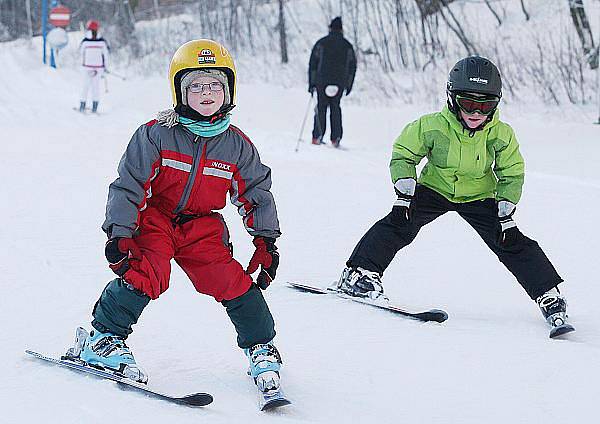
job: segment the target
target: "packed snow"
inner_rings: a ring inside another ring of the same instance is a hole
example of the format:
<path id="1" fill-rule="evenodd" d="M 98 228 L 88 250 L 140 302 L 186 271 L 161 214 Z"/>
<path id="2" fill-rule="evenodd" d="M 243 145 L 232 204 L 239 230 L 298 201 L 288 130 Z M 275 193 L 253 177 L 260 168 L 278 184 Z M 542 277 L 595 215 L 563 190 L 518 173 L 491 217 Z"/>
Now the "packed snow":
<path id="1" fill-rule="evenodd" d="M 3 422 L 42 423 L 171 422 L 175 423 L 334 422 L 421 423 L 583 423 L 597 420 L 600 343 L 598 228 L 600 180 L 596 158 L 600 157 L 600 126 L 591 124 L 597 117 L 595 106 L 555 108 L 511 102 L 502 108 L 502 117 L 515 128 L 527 166 L 525 189 L 515 217 L 522 232 L 538 241 L 566 282 L 560 286 L 569 303 L 569 315 L 577 331 L 563 340 L 551 340 L 539 310 L 473 231 L 459 216 L 449 213 L 423 229 L 414 243 L 398 254 L 383 278 L 388 296 L 413 309 L 442 308 L 451 316 L 444 324 L 424 324 L 341 299 L 300 293 L 286 287 L 286 280 L 326 286 L 336 279 L 356 242 L 373 223 L 388 212 L 395 198 L 387 167 L 393 141 L 405 124 L 443 105 L 443 86 L 439 87 L 439 98 L 413 105 L 379 106 L 362 91 L 363 98 L 343 106 L 344 128 L 343 149 L 309 145 L 312 110 L 295 153 L 301 122 L 309 101 L 303 80 L 288 88 L 261 83 L 241 84 L 232 121 L 250 136 L 273 173 L 273 186 L 283 234 L 278 243 L 282 260 L 275 283 L 264 293 L 278 325 L 276 343 L 283 356 L 282 383 L 293 405 L 270 413 L 257 412 L 255 390 L 246 374 L 246 359 L 235 343 L 235 332 L 221 304 L 196 293 L 184 273 L 174 265 L 170 289 L 146 309 L 128 342 L 140 364 L 148 370 L 152 387 L 177 394 L 204 391 L 214 394 L 214 403 L 202 409 L 182 407 L 118 389 L 115 384 L 47 365 L 24 354 L 25 348 L 59 356 L 70 344 L 77 325 L 89 326 L 92 308 L 106 282 L 113 278 L 103 256 L 105 236 L 101 231 L 108 185 L 116 176 L 116 166 L 133 130 L 171 104 L 167 77 L 128 76 L 126 82 L 107 75 L 99 116 L 81 115 L 71 109 L 78 104 L 81 75 L 74 67 L 53 70 L 39 64 L 39 50 L 19 42 L 0 45 L 0 108 L 3 153 L 0 249 L 4 293 L 0 298 L 1 339 L 0 386 Z M 223 211 L 232 233 L 236 259 L 247 265 L 253 246 L 233 206 Z"/>

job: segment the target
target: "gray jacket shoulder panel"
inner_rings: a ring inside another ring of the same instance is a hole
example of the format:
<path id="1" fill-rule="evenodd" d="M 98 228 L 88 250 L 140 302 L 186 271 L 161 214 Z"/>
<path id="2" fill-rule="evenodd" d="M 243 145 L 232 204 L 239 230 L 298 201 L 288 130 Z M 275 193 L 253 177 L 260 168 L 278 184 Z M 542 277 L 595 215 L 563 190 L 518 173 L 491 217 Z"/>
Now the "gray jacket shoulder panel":
<path id="1" fill-rule="evenodd" d="M 140 208 L 145 207 L 146 191 L 150 186 L 151 179 L 157 175 L 160 162 L 160 150 L 154 139 L 149 134 L 152 125 L 146 124 L 139 127 L 133 135 L 118 165 L 118 178 L 109 186 L 108 199 L 106 209 L 106 218 L 102 227 L 109 237 L 131 237 L 138 226 Z"/>
<path id="2" fill-rule="evenodd" d="M 243 218 L 244 224 L 250 235 L 276 238 L 281 235 L 275 201 L 271 192 L 271 169 L 262 163 L 258 151 L 246 135 L 234 125 L 228 131 L 239 147 L 239 157 L 237 161 L 237 169 L 233 177 L 231 195 L 231 202 L 238 207 L 238 211 Z"/>

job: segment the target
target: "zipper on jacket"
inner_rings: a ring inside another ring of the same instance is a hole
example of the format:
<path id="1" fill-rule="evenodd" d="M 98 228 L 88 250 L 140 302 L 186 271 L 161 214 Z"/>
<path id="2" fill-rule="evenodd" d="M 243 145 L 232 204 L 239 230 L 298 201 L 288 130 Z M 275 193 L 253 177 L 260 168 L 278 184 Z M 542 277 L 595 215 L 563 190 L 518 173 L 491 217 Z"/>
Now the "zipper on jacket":
<path id="1" fill-rule="evenodd" d="M 177 206 L 173 212 L 175 215 L 182 211 L 187 203 L 191 193 L 198 170 L 198 154 L 201 150 L 202 142 L 198 142 L 199 137 L 200 136 L 196 135 L 193 141 L 194 148 L 193 151 L 193 157 L 192 168 L 190 171 L 186 185 Z M 204 142 L 204 149 L 207 144 Z M 203 162 L 202 156 L 200 162 Z M 203 148 L 201 152 L 205 152 Z"/>
<path id="2" fill-rule="evenodd" d="M 197 171 L 199 174 L 197 183 L 193 184 L 192 185 L 191 189 L 190 194 L 188 197 L 193 197 L 194 192 L 197 192 L 202 183 L 203 178 L 204 174 L 204 169 L 206 161 L 206 153 L 208 142 L 209 141 L 205 141 L 202 149 L 202 153 L 200 159 L 199 169 Z"/>

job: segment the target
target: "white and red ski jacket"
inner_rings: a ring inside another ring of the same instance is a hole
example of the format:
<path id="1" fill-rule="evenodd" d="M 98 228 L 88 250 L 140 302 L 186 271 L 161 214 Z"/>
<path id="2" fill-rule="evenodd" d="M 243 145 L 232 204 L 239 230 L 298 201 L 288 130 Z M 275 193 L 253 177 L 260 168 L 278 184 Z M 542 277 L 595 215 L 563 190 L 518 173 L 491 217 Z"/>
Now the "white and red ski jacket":
<path id="1" fill-rule="evenodd" d="M 140 215 L 148 206 L 156 208 L 173 219 L 180 215 L 202 216 L 225 207 L 227 193 L 238 209 L 248 233 L 253 236 L 278 237 L 280 232 L 275 202 L 271 192 L 271 170 L 261 162 L 257 149 L 243 132 L 231 124 L 224 133 L 211 137 L 202 137 L 194 134 L 179 124 L 171 128 L 158 124 L 153 120 L 139 127 L 134 134 L 118 166 L 119 177 L 110 185 L 106 210 L 106 219 L 102 227 L 109 237 L 132 237 L 138 226 Z"/>
<path id="2" fill-rule="evenodd" d="M 80 48 L 81 64 L 84 69 L 92 70 L 105 69 L 108 65 L 109 48 L 107 42 L 102 38 L 93 39 L 89 38 L 84 38 L 80 44 Z"/>

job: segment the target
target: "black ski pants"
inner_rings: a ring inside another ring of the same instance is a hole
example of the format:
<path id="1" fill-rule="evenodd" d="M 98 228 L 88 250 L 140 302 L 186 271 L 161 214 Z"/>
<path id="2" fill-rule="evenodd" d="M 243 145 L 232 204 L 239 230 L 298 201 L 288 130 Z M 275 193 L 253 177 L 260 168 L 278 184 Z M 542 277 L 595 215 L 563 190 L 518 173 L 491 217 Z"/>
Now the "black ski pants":
<path id="1" fill-rule="evenodd" d="M 328 107 L 330 111 L 331 134 L 330 139 L 333 140 L 337 140 L 341 139 L 343 134 L 342 121 L 342 116 L 340 102 L 343 92 L 343 88 L 338 86 L 338 92 L 334 97 L 330 97 L 325 94 L 325 86 L 320 85 L 316 87 L 317 97 L 317 105 L 315 111 L 313 130 L 312 134 L 313 138 L 321 140 L 325 133 L 327 125 L 326 124 L 326 114 Z"/>
<path id="2" fill-rule="evenodd" d="M 525 236 L 519 231 L 516 241 L 510 247 L 499 244 L 500 228 L 495 199 L 487 199 L 464 203 L 453 203 L 435 191 L 418 184 L 415 194 L 415 198 L 411 204 L 409 221 L 398 220 L 392 212 L 374 224 L 357 244 L 347 263 L 348 266 L 359 267 L 382 274 L 389 265 L 398 251 L 412 242 L 422 227 L 449 211 L 455 211 L 476 231 L 486 244 L 513 275 L 533 300 L 563 281 L 536 241 Z"/>

